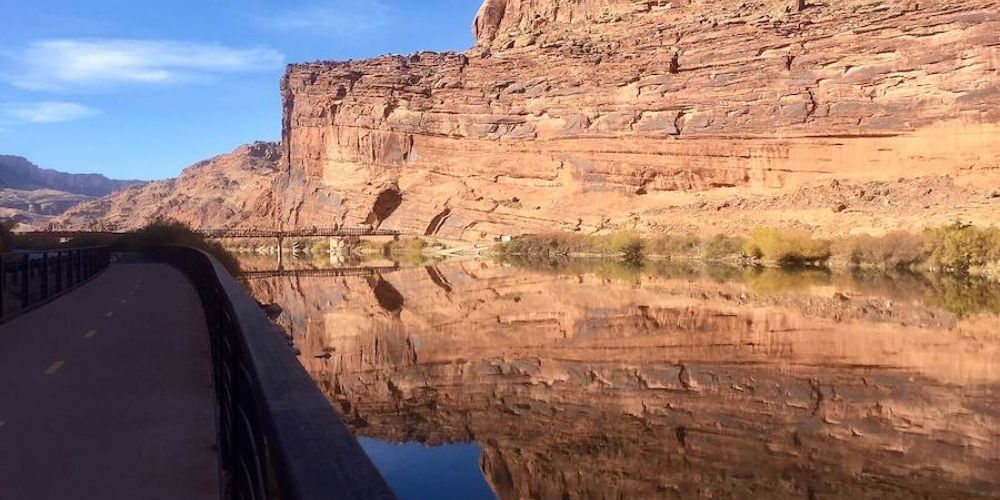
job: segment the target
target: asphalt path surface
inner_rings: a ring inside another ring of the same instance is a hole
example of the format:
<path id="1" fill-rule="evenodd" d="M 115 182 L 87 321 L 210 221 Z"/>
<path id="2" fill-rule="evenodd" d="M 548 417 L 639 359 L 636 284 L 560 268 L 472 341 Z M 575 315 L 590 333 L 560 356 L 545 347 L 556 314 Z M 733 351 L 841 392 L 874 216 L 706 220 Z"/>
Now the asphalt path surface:
<path id="1" fill-rule="evenodd" d="M 0 500 L 88 499 L 183 499 L 220 498 L 210 351 L 203 311 L 194 289 L 180 272 L 169 266 L 133 259 L 115 264 L 92 281 L 38 309 L 0 326 Z"/>

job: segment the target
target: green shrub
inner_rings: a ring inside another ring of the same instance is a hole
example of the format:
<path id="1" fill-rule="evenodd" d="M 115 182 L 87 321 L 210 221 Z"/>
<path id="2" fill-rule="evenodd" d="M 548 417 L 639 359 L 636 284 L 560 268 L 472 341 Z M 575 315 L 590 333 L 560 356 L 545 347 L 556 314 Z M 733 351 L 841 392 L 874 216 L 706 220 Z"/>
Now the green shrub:
<path id="1" fill-rule="evenodd" d="M 502 244 L 496 248 L 496 252 L 502 256 L 526 256 L 549 257 L 567 256 L 574 253 L 582 253 L 602 255 L 614 255 L 631 262 L 641 261 L 644 253 L 645 244 L 639 235 L 630 231 L 619 231 L 608 235 L 584 235 L 577 233 L 560 232 L 521 236 L 508 243 Z"/>
<path id="2" fill-rule="evenodd" d="M 665 234 L 652 239 L 649 245 L 649 253 L 653 255 L 664 256 L 672 256 L 693 255 L 698 254 L 703 242 L 698 236 L 692 235 L 677 235 Z"/>
<path id="3" fill-rule="evenodd" d="M 704 244 L 702 255 L 706 260 L 720 260 L 725 258 L 738 256 L 743 253 L 743 249 L 746 244 L 746 240 L 738 237 L 733 237 L 719 234 L 707 240 Z"/>
<path id="4" fill-rule="evenodd" d="M 427 242 L 420 238 L 413 237 L 403 238 L 396 241 L 392 241 L 384 246 L 384 253 L 388 255 L 422 255 L 427 247 Z"/>
<path id="5" fill-rule="evenodd" d="M 924 250 L 927 254 L 927 264 L 932 268 L 948 271 L 964 273 L 974 266 L 983 266 L 1000 262 L 1000 230 L 994 227 L 979 228 L 957 222 L 951 225 L 927 230 L 924 234 Z"/>
<path id="6" fill-rule="evenodd" d="M 130 232 L 119 239 L 115 245 L 117 250 L 143 253 L 163 245 L 187 246 L 200 249 L 216 257 L 231 274 L 236 275 L 241 271 L 239 261 L 223 247 L 220 243 L 208 240 L 202 235 L 182 223 L 172 220 L 157 220 L 142 228 Z"/>
<path id="7" fill-rule="evenodd" d="M 775 262 L 781 265 L 791 265 L 818 264 L 827 261 L 831 257 L 830 242 L 813 239 L 808 232 L 797 230 L 782 230 L 765 227 L 754 229 L 744 246 L 745 253 L 751 257 Z"/>
<path id="8" fill-rule="evenodd" d="M 641 262 L 643 258 L 645 245 L 642 239 L 637 233 L 630 231 L 619 231 L 599 238 L 596 247 L 597 253 L 609 255 L 619 255 L 625 262 L 636 263 Z"/>
<path id="9" fill-rule="evenodd" d="M 900 231 L 896 231 L 880 237 L 866 235 L 853 237 L 839 240 L 833 244 L 834 253 L 843 257 L 853 265 L 867 265 L 886 270 L 899 270 L 908 269 L 925 261 L 928 256 L 924 246 L 924 238 L 918 235 Z"/>

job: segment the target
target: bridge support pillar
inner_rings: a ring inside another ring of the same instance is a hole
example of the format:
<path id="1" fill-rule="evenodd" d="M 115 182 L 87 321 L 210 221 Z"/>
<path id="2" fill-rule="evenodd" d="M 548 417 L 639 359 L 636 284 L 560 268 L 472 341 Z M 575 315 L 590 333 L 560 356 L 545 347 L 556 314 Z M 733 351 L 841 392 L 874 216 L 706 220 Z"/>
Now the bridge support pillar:
<path id="1" fill-rule="evenodd" d="M 278 271 L 283 270 L 283 237 L 279 235 L 277 239 L 278 241 Z"/>

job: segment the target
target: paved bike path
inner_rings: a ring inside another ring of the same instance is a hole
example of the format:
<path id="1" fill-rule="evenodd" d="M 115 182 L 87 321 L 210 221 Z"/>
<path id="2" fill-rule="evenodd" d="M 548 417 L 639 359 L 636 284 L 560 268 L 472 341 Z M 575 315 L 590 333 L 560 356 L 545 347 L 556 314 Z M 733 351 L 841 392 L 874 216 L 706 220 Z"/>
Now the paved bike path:
<path id="1" fill-rule="evenodd" d="M 206 499 L 219 497 L 218 472 L 210 350 L 203 311 L 194 289 L 177 269 L 160 264 L 137 261 L 117 263 L 92 281 L 38 309 L 0 326 L 0 498 L 9 500 L 86 499 Z"/>

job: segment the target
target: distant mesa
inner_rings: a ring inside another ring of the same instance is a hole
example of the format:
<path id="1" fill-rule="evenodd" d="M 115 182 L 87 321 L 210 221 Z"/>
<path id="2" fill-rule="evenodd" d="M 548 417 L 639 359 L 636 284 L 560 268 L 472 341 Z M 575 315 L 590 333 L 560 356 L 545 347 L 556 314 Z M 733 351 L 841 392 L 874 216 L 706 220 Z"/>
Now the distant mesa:
<path id="1" fill-rule="evenodd" d="M 100 174 L 73 174 L 41 168 L 20 156 L 0 155 L 0 217 L 31 225 L 43 224 L 73 207 L 83 202 L 106 195 L 121 188 L 143 184 L 143 181 L 110 179 Z"/>

